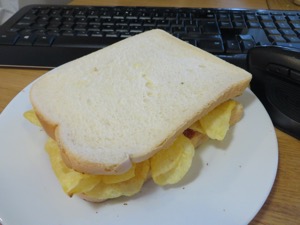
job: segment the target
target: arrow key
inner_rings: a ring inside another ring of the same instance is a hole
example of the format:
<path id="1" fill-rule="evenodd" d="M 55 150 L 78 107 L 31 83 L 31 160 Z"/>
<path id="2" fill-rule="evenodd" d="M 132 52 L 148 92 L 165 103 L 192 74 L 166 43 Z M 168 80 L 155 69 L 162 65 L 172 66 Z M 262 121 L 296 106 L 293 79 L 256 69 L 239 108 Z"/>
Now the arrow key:
<path id="1" fill-rule="evenodd" d="M 21 35 L 17 42 L 16 41 L 16 45 L 29 46 L 31 46 L 36 39 L 36 35 L 30 34 L 26 35 L 28 34 L 24 35 Z"/>

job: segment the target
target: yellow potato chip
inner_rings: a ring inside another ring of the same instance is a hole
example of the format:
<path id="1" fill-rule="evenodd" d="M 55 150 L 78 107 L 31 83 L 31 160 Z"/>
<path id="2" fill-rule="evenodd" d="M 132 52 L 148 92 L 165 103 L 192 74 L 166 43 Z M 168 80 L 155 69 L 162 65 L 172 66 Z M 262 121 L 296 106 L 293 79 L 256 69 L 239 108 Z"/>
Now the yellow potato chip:
<path id="1" fill-rule="evenodd" d="M 130 170 L 123 174 L 119 175 L 95 175 L 83 174 L 76 171 L 67 167 L 63 161 L 61 157 L 59 148 L 57 144 L 54 140 L 49 138 L 46 144 L 46 150 L 49 154 L 51 163 L 54 171 L 65 192 L 70 196 L 74 195 L 72 194 L 87 192 L 93 189 L 97 185 L 101 182 L 107 184 L 111 184 L 118 183 L 129 180 L 135 176 L 135 171 L 136 165 L 134 164 Z"/>
<path id="2" fill-rule="evenodd" d="M 194 146 L 188 138 L 182 135 L 176 139 L 174 143 L 170 148 L 162 150 L 156 154 L 150 159 L 151 165 L 151 171 L 152 177 L 155 183 L 159 185 L 175 184 L 181 180 L 185 175 L 188 171 L 191 165 L 194 154 Z"/>
<path id="3" fill-rule="evenodd" d="M 151 167 L 152 175 L 158 176 L 165 173 L 169 171 L 176 166 L 178 162 L 180 159 L 182 150 L 182 146 L 185 142 L 182 140 L 187 139 L 184 135 L 180 135 L 175 141 L 169 148 L 161 150 L 152 157 L 150 163 L 151 161 Z"/>
<path id="4" fill-rule="evenodd" d="M 230 100 L 223 103 L 217 107 L 208 114 L 202 118 L 200 119 L 200 123 L 203 129 L 208 136 L 208 137 L 212 139 L 223 140 L 230 126 L 230 123 L 231 113 L 234 108 L 237 104 L 238 103 L 232 100 Z"/>
<path id="5" fill-rule="evenodd" d="M 200 133 L 205 134 L 205 132 L 202 126 L 201 125 L 200 121 L 199 120 L 197 121 L 193 124 L 189 128 Z"/>
<path id="6" fill-rule="evenodd" d="M 89 175 L 80 173 L 71 169 L 66 166 L 61 157 L 59 148 L 57 144 L 54 140 L 49 138 L 46 144 L 45 148 L 49 155 L 51 164 L 56 176 L 58 179 L 64 191 L 70 196 L 74 194 L 79 192 L 91 190 L 92 188 L 98 184 L 101 179 L 99 176 L 93 175 Z"/>
<path id="7" fill-rule="evenodd" d="M 37 126 L 40 126 L 41 127 L 40 121 L 38 119 L 34 111 L 35 110 L 28 110 L 30 111 L 26 111 L 23 115 L 25 118 L 33 124 Z"/>
<path id="8" fill-rule="evenodd" d="M 70 190 L 69 193 L 66 193 L 70 196 L 72 196 L 74 194 L 85 192 L 92 190 L 97 184 L 101 182 L 101 178 L 99 176 L 87 175 L 85 176 L 84 176 L 80 179 L 79 183 Z"/>
<path id="9" fill-rule="evenodd" d="M 139 192 L 141 189 L 144 183 L 147 178 L 149 171 L 149 162 L 147 159 L 146 161 L 136 164 L 135 172 L 135 176 L 132 178 L 126 181 L 112 184 L 106 184 L 102 182 L 100 183 L 94 188 L 90 191 L 83 193 L 90 197 L 98 199 L 108 199 L 115 198 L 121 196 L 131 196 Z"/>

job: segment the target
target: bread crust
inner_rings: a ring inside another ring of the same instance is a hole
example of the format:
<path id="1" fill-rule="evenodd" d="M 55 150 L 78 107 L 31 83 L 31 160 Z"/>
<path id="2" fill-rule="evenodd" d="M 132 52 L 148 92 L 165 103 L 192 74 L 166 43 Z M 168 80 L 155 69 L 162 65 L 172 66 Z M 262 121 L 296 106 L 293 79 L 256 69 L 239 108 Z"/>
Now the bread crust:
<path id="1" fill-rule="evenodd" d="M 43 117 L 40 113 L 38 109 L 34 108 L 35 113 L 47 135 L 57 142 L 60 149 L 60 153 L 62 158 L 67 167 L 74 169 L 76 171 L 89 174 L 106 174 L 108 175 L 121 174 L 125 172 L 132 166 L 132 163 L 129 159 L 127 162 L 123 162 L 123 164 L 117 164 L 109 166 L 105 164 L 93 163 L 88 161 L 84 161 L 76 155 L 72 154 L 72 152 L 68 151 L 61 142 L 59 136 L 59 124 L 55 124 L 48 120 Z"/>
<path id="2" fill-rule="evenodd" d="M 43 112 L 41 112 L 42 107 L 36 105 L 34 93 L 31 90 L 31 101 L 34 109 L 41 123 L 47 134 L 57 142 L 61 150 L 62 158 L 67 166 L 79 172 L 91 174 L 121 174 L 127 171 L 131 168 L 133 162 L 136 163 L 141 162 L 151 157 L 160 150 L 169 147 L 180 134 L 198 120 L 220 104 L 234 97 L 241 95 L 248 86 L 250 81 L 250 76 L 246 76 L 238 83 L 236 83 L 226 90 L 216 99 L 207 104 L 206 107 L 189 118 L 175 130 L 167 135 L 164 140 L 159 143 L 148 152 L 143 152 L 138 155 L 127 155 L 121 162 L 106 164 L 85 159 L 82 158 L 66 147 L 66 145 L 61 137 L 60 124 L 52 121 L 45 116 Z M 175 44 L 187 49 L 192 52 L 199 55 L 200 50 L 193 47 L 184 42 L 178 42 L 178 40 L 162 31 L 154 31 Z M 228 66 L 227 63 L 213 57 L 209 54 L 203 52 L 203 57 L 212 57 L 211 60 L 222 65 Z"/>

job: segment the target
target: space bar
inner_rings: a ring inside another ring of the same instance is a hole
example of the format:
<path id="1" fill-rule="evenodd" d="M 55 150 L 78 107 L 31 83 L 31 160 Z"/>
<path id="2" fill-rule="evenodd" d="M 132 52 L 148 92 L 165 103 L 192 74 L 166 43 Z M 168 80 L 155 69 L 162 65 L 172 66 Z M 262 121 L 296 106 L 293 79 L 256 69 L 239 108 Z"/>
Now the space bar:
<path id="1" fill-rule="evenodd" d="M 107 46 L 122 40 L 122 38 L 115 38 L 95 37 L 85 37 L 63 36 L 60 36 L 56 37 L 52 44 L 53 47 L 65 47 L 92 48 L 103 48 Z"/>

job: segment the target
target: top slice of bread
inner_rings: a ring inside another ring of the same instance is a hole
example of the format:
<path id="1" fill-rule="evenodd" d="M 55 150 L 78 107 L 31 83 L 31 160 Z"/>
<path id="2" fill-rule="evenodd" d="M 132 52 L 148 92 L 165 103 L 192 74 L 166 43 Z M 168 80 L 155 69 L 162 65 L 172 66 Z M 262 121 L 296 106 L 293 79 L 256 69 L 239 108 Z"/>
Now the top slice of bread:
<path id="1" fill-rule="evenodd" d="M 47 73 L 35 82 L 32 86 L 30 96 L 33 107 L 47 134 L 59 143 L 63 159 L 67 166 L 81 172 L 93 174 L 119 174 L 128 170 L 134 162 L 140 162 L 147 159 L 161 149 L 169 146 L 175 138 L 193 123 L 221 103 L 242 93 L 249 84 L 251 77 L 249 73 L 214 56 L 182 41 L 161 30 L 152 30 L 124 40 L 98 51 L 63 65 Z"/>

